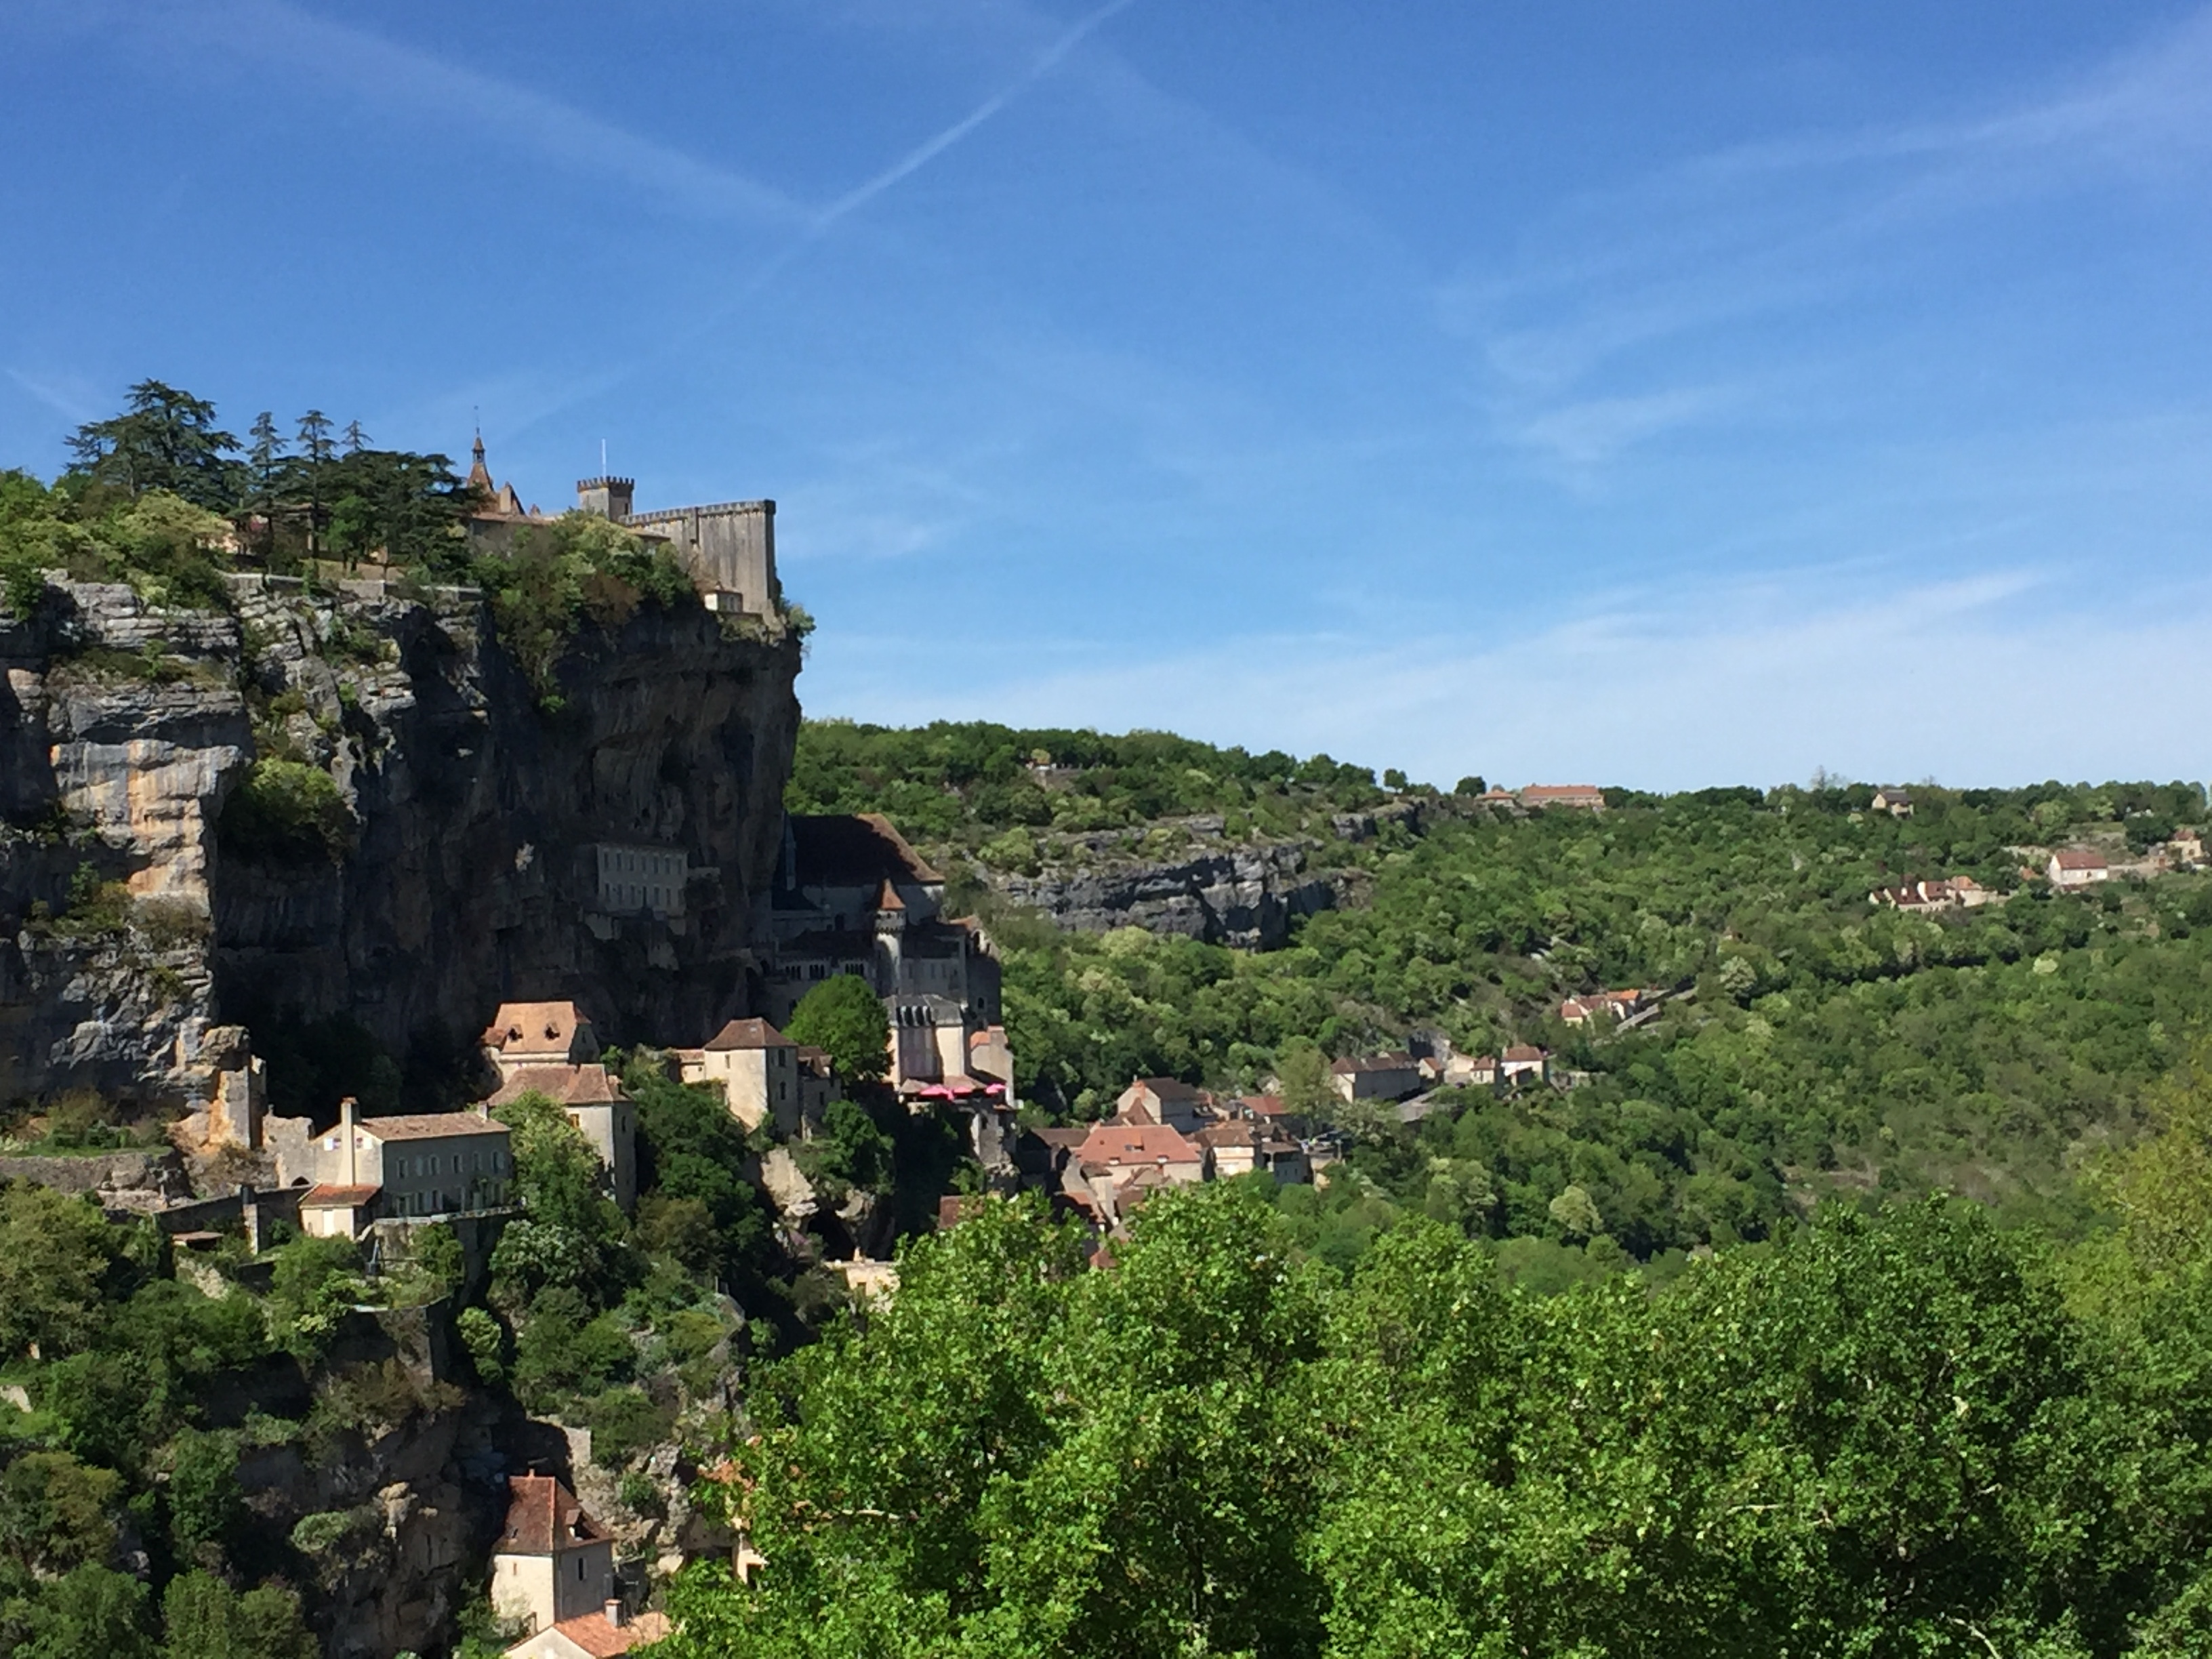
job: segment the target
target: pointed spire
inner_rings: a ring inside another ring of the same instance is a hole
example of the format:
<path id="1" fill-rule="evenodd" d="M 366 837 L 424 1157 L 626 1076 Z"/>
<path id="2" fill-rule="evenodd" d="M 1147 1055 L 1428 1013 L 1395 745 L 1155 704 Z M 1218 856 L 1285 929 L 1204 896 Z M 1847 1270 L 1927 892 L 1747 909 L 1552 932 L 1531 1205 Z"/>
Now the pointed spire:
<path id="1" fill-rule="evenodd" d="M 479 428 L 476 434 L 471 451 L 473 463 L 466 481 L 471 486 L 488 495 L 497 493 L 487 465 L 484 443 Z"/>

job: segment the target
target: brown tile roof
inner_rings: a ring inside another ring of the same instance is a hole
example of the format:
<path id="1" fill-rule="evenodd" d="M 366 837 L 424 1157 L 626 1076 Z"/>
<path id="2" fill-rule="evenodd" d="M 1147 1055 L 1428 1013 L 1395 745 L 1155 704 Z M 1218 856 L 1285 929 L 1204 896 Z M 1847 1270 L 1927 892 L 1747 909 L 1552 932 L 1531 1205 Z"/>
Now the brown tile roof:
<path id="1" fill-rule="evenodd" d="M 398 1115 L 359 1120 L 358 1128 L 382 1141 L 431 1139 L 470 1135 L 508 1134 L 507 1127 L 467 1111 L 440 1114 Z"/>
<path id="2" fill-rule="evenodd" d="M 1080 1147 L 1091 1132 L 1091 1126 L 1073 1126 L 1063 1127 L 1042 1127 L 1026 1131 L 1048 1146 L 1066 1150 L 1073 1150 Z"/>
<path id="3" fill-rule="evenodd" d="M 2068 870 L 2085 870 L 2107 868 L 2107 860 L 2100 853 L 2087 848 L 2067 848 L 2057 851 L 2054 860 L 2059 868 Z"/>
<path id="4" fill-rule="evenodd" d="M 903 912 L 907 907 L 899 896 L 892 882 L 888 877 L 882 883 L 875 901 L 875 908 L 879 912 L 894 913 Z"/>
<path id="5" fill-rule="evenodd" d="M 1178 1079 L 1162 1077 L 1133 1079 L 1131 1087 L 1144 1087 L 1162 1101 L 1195 1101 L 1204 1097 L 1203 1091 Z"/>
<path id="6" fill-rule="evenodd" d="M 310 1188 L 301 1199 L 301 1207 L 307 1208 L 359 1207 L 374 1200 L 381 1192 L 380 1187 L 374 1185 L 322 1184 Z"/>
<path id="7" fill-rule="evenodd" d="M 556 1623 L 552 1629 L 594 1659 L 614 1659 L 637 1646 L 659 1640 L 668 1634 L 670 1625 L 666 1613 L 649 1611 L 637 1614 L 619 1626 L 609 1624 L 603 1613 L 588 1613 Z"/>
<path id="8" fill-rule="evenodd" d="M 942 884 L 942 876 L 925 863 L 883 814 L 865 813 L 852 815 L 793 815 L 788 820 L 795 860 L 797 884 L 801 886 L 871 887 L 886 879 L 927 885 Z"/>
<path id="9" fill-rule="evenodd" d="M 1503 1060 L 1509 1062 L 1523 1062 L 1541 1060 L 1549 1058 L 1546 1051 L 1540 1048 L 1527 1045 L 1515 1045 L 1504 1050 Z"/>
<path id="10" fill-rule="evenodd" d="M 1267 1133 L 1258 1125 L 1247 1120 L 1212 1125 L 1200 1131 L 1196 1138 L 1202 1146 L 1215 1148 L 1237 1146 L 1257 1146 Z"/>
<path id="11" fill-rule="evenodd" d="M 720 1052 L 777 1048 L 793 1048 L 797 1046 L 765 1019 L 758 1017 L 729 1022 L 704 1046 L 708 1051 Z"/>
<path id="12" fill-rule="evenodd" d="M 602 1540 L 609 1537 L 583 1509 L 574 1495 L 556 1477 L 537 1475 L 510 1476 L 510 1505 L 495 1551 L 509 1554 L 548 1555 L 583 1544 Z"/>
<path id="13" fill-rule="evenodd" d="M 1524 803 L 1565 803 L 1590 800 L 1603 801 L 1602 791 L 1595 786 L 1578 784 L 1561 786 L 1530 785 L 1518 792 L 1518 799 Z"/>
<path id="14" fill-rule="evenodd" d="M 486 1103 L 491 1108 L 507 1104 L 528 1093 L 538 1093 L 559 1104 L 580 1106 L 606 1103 L 629 1098 L 621 1083 L 602 1064 L 522 1066 Z"/>
<path id="15" fill-rule="evenodd" d="M 1175 1163 L 1198 1162 L 1202 1157 L 1201 1150 L 1174 1128 L 1166 1126 L 1103 1123 L 1094 1127 L 1078 1150 L 1077 1156 L 1084 1164 L 1110 1168 L 1156 1164 L 1162 1159 Z"/>
<path id="16" fill-rule="evenodd" d="M 579 1028 L 591 1024 L 573 1001 L 501 1004 L 481 1040 L 485 1045 L 520 1053 L 568 1053 Z"/>
<path id="17" fill-rule="evenodd" d="M 1286 1109 L 1281 1097 L 1270 1095 L 1243 1096 L 1237 1103 L 1255 1116 L 1279 1116 L 1284 1115 Z"/>

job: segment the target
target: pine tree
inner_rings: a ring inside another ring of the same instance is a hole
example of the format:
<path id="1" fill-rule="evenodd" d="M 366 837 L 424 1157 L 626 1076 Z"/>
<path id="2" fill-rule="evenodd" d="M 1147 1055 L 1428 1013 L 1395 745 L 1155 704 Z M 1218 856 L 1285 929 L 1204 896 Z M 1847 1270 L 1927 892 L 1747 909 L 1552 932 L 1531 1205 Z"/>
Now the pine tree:
<path id="1" fill-rule="evenodd" d="M 295 461 L 308 509 L 307 549 L 310 558 L 319 551 L 323 518 L 322 489 L 324 470 L 336 459 L 336 447 L 331 438 L 331 422 L 320 410 L 312 409 L 300 418 L 297 435 L 302 448 Z"/>
<path id="2" fill-rule="evenodd" d="M 250 507 L 262 517 L 264 526 L 262 550 L 264 562 L 273 556 L 279 492 L 290 459 L 271 412 L 264 410 L 258 415 L 250 429 L 247 458 L 254 484 Z"/>

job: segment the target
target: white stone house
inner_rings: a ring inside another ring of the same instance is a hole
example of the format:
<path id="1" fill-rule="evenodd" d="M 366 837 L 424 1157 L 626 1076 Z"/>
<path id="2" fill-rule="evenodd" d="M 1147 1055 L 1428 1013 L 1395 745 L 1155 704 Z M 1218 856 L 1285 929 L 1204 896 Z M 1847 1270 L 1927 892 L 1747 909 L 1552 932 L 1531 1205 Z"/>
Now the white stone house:
<path id="1" fill-rule="evenodd" d="M 509 1508 L 493 1553 L 489 1601 L 498 1615 L 526 1623 L 529 1633 L 540 1632 L 588 1614 L 604 1617 L 608 1603 L 618 1601 L 613 1538 L 585 1511 L 573 1492 L 555 1477 L 534 1474 L 509 1477 Z"/>
<path id="2" fill-rule="evenodd" d="M 2107 880 L 2111 873 L 2107 861 L 2102 854 L 2093 849 L 2075 848 L 2060 849 L 2053 854 L 2046 867 L 2047 877 L 2054 886 L 2063 889 L 2077 888 Z"/>

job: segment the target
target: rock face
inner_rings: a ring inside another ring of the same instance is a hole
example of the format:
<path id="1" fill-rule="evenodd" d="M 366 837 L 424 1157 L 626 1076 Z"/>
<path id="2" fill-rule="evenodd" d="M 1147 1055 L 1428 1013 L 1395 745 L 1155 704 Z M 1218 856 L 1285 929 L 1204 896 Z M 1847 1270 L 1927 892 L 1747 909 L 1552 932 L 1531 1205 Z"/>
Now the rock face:
<path id="1" fill-rule="evenodd" d="M 1242 949 L 1270 949 L 1285 943 L 1291 920 L 1334 907 L 1338 896 L 1334 877 L 1308 869 L 1310 848 L 1303 842 L 1205 844 L 1221 828 L 1219 820 L 1198 819 L 1178 824 L 1196 843 L 1184 857 L 1154 861 L 1120 856 L 1111 836 L 1076 837 L 1063 849 L 1072 859 L 1054 858 L 1038 876 L 994 874 L 991 884 L 1011 902 L 1043 911 L 1065 927 L 1093 933 L 1130 925 Z"/>
<path id="2" fill-rule="evenodd" d="M 52 585 L 33 618 L 0 621 L 0 1053 L 21 1056 L 0 1091 L 35 1094 L 80 1085 L 146 1098 L 205 1103 L 216 1074 L 202 1049 L 211 1025 L 350 1021 L 410 1068 L 460 1054 L 502 999 L 574 999 L 611 1042 L 698 1042 L 722 1018 L 751 1011 L 797 713 L 797 641 L 735 635 L 703 609 L 644 610 L 611 631 L 586 627 L 558 663 L 558 704 L 542 699 L 498 641 L 486 606 L 471 589 L 404 596 L 371 582 L 313 597 L 293 583 L 238 578 L 236 614 L 149 614 L 127 588 Z M 334 781 L 342 808 L 328 848 L 228 843 L 223 808 L 257 757 L 312 765 Z M 678 915 L 620 912 L 599 901 L 599 848 L 679 853 L 689 872 Z M 120 922 L 101 932 L 40 924 L 33 903 L 70 915 L 70 881 L 86 863 L 129 889 Z"/>

